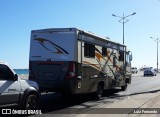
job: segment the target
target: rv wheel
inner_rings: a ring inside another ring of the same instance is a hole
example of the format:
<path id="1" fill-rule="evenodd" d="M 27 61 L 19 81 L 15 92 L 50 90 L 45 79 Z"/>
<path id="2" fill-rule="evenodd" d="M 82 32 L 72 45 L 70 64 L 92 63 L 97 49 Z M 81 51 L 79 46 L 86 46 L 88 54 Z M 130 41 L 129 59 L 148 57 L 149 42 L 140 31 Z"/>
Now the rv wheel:
<path id="1" fill-rule="evenodd" d="M 127 84 L 124 85 L 126 86 L 121 86 L 121 90 L 124 91 L 127 89 Z"/>
<path id="2" fill-rule="evenodd" d="M 97 99 L 101 99 L 103 91 L 103 89 L 102 85 L 98 85 L 97 89 L 96 96 Z"/>

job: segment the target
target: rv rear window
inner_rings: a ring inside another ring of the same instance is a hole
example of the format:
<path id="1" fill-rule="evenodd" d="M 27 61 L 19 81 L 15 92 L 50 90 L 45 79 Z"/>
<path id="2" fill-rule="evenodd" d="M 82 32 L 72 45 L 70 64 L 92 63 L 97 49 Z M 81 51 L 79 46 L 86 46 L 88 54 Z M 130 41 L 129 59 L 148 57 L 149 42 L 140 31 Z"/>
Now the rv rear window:
<path id="1" fill-rule="evenodd" d="M 90 58 L 94 58 L 95 56 L 95 45 L 86 43 L 84 43 L 84 56 Z"/>

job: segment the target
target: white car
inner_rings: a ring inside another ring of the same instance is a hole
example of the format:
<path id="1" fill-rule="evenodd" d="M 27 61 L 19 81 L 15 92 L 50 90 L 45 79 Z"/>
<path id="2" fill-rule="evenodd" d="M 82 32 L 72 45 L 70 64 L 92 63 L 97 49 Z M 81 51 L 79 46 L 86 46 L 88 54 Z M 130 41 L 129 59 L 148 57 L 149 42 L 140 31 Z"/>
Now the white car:
<path id="1" fill-rule="evenodd" d="M 18 76 L 14 71 L 14 70 L 9 67 L 6 62 L 0 62 L 0 107 L 16 104 L 21 106 L 25 109 L 34 109 L 36 108 L 38 104 L 39 92 L 39 88 L 36 82 L 27 80 L 21 80 Z"/>
<path id="2" fill-rule="evenodd" d="M 132 71 L 133 75 L 135 72 L 137 74 L 138 73 L 138 69 L 136 67 L 132 67 Z"/>

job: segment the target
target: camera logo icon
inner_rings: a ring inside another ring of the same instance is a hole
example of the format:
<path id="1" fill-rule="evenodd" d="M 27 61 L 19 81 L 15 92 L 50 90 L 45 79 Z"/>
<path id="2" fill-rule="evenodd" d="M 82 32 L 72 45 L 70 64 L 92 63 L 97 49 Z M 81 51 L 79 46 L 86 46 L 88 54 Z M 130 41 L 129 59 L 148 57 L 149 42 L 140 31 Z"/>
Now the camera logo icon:
<path id="1" fill-rule="evenodd" d="M 11 109 L 2 109 L 2 114 L 11 114 Z"/>

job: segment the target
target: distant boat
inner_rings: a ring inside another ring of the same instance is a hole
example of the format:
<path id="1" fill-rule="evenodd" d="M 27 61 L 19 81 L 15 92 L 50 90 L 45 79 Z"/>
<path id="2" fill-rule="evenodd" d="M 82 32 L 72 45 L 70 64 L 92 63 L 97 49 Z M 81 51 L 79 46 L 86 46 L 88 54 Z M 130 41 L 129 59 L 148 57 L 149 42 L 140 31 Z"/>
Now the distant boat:
<path id="1" fill-rule="evenodd" d="M 23 74 L 29 74 L 29 70 L 27 69 L 14 69 L 15 72 L 20 75 Z"/>

